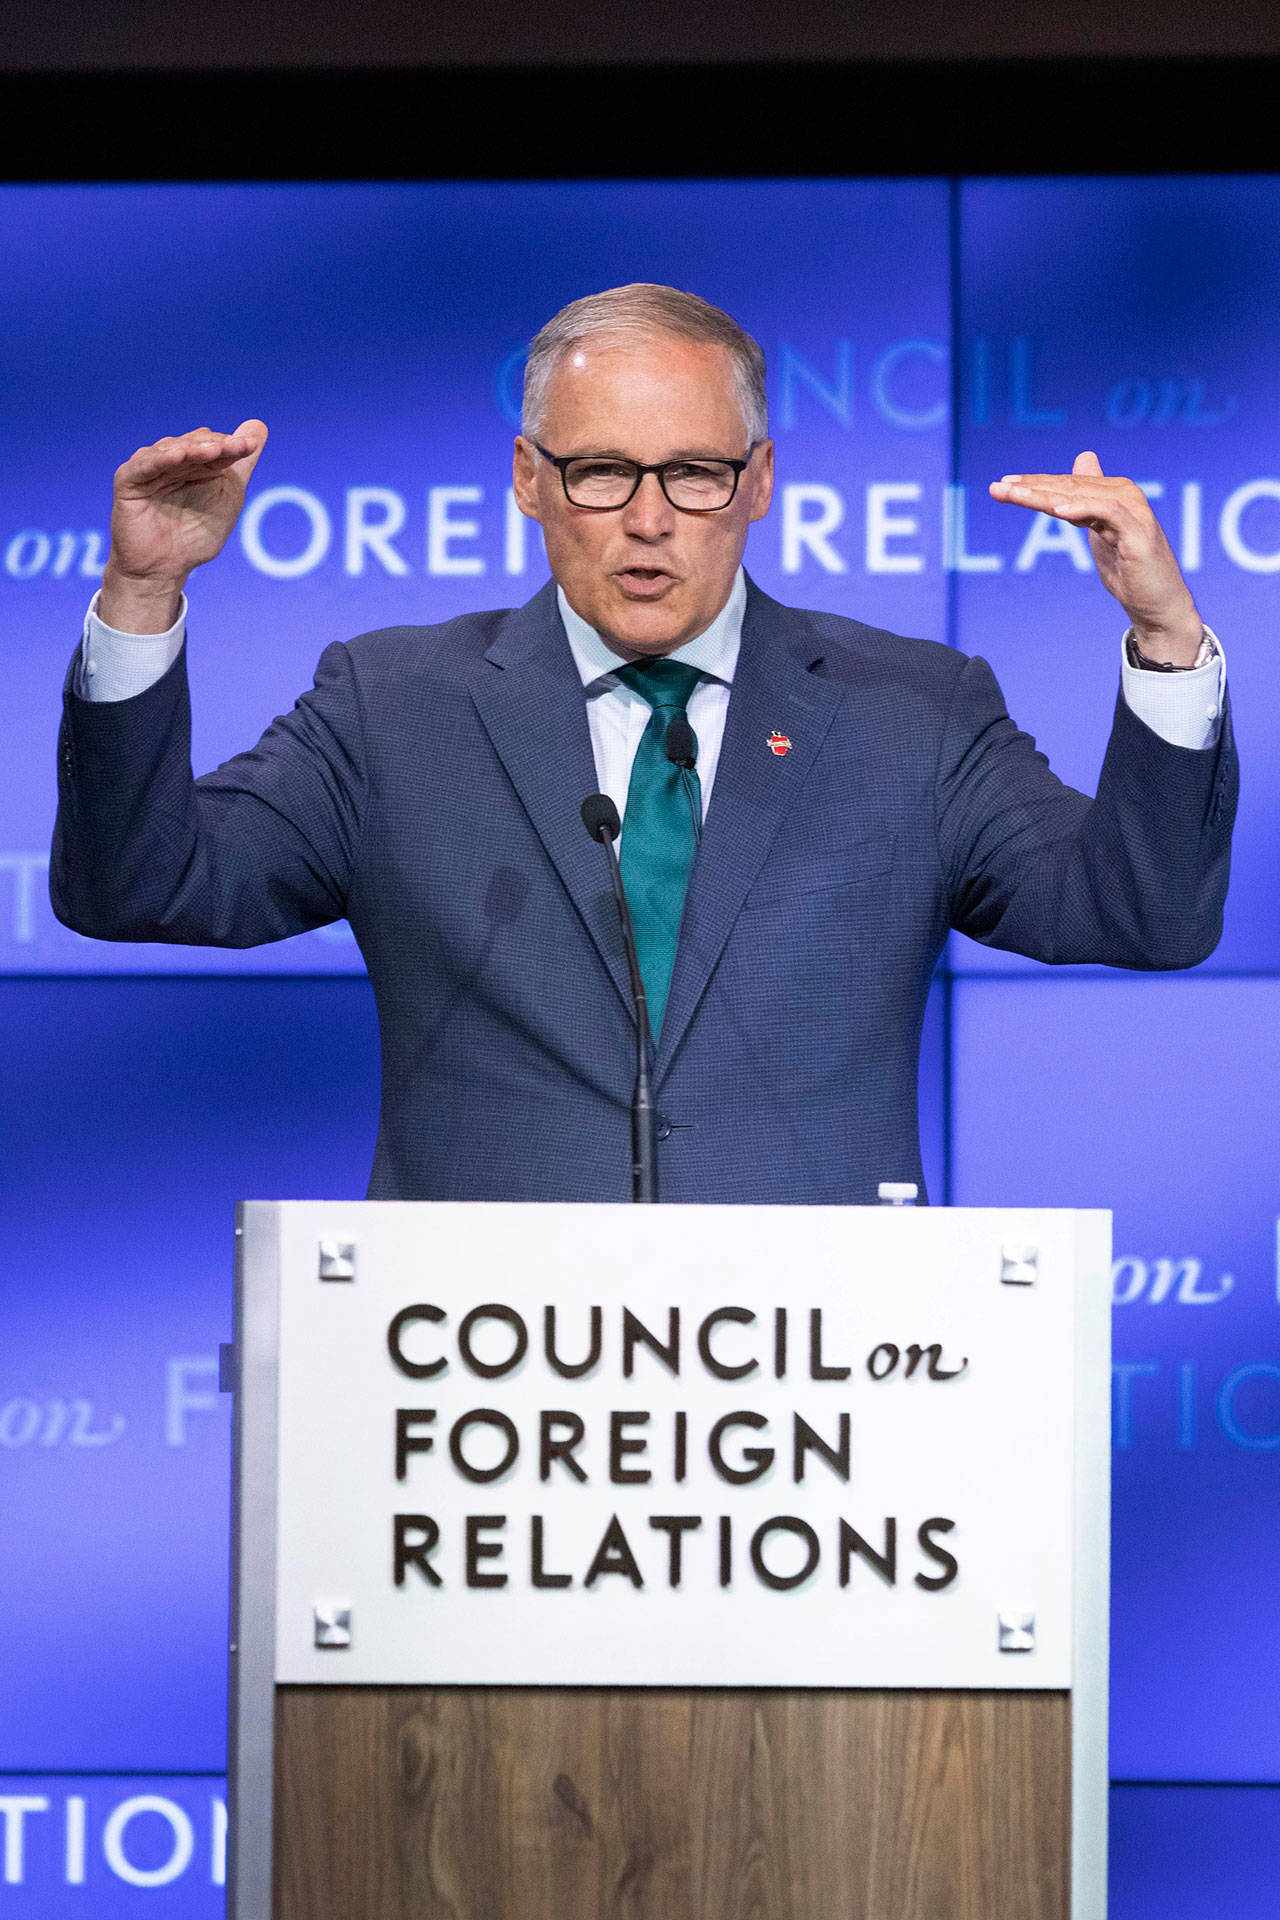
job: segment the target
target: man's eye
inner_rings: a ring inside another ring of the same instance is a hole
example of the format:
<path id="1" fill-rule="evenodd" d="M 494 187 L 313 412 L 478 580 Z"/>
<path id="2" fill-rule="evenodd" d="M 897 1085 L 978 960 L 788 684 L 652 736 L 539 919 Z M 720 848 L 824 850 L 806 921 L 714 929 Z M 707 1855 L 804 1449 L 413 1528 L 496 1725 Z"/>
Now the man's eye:
<path id="1" fill-rule="evenodd" d="M 667 470 L 666 484 L 677 488 L 682 494 L 693 497 L 697 500 L 718 496 L 734 485 L 734 471 L 731 465 L 718 461 L 691 461 L 678 463 Z"/>
<path id="2" fill-rule="evenodd" d="M 582 461 L 571 468 L 571 478 L 581 481 L 613 481 L 632 478 L 631 471 L 625 464 L 615 461 Z"/>

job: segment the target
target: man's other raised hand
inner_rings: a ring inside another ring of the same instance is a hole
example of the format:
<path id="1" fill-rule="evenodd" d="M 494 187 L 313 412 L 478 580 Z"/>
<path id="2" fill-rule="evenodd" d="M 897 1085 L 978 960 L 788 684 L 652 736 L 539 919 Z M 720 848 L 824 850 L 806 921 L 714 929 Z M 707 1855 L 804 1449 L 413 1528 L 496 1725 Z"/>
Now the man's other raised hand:
<path id="1" fill-rule="evenodd" d="M 110 549 L 97 612 L 105 624 L 126 632 L 164 632 L 177 618 L 182 591 L 190 571 L 218 555 L 240 514 L 249 480 L 267 438 L 268 428 L 258 419 L 245 420 L 232 434 L 201 428 L 138 449 L 115 473 Z"/>
<path id="2" fill-rule="evenodd" d="M 1008 474 L 988 488 L 993 499 L 1045 513 L 1088 530 L 1091 551 L 1102 582 L 1128 613 L 1139 648 L 1148 658 L 1178 666 L 1193 666 L 1203 636 L 1203 625 L 1169 544 L 1143 492 L 1132 480 L 1104 475 L 1095 452 L 1082 452 L 1075 458 L 1072 474 Z"/>

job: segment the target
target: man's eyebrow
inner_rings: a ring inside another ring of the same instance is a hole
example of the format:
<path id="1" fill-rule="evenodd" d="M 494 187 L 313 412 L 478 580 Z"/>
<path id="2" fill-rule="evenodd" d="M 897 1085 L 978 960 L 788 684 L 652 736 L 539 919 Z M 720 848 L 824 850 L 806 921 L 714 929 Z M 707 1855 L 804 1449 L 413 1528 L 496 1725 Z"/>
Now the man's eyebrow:
<path id="1" fill-rule="evenodd" d="M 738 457 L 719 449 L 711 450 L 704 446 L 676 450 L 667 457 L 671 460 L 717 460 L 722 461 Z"/>
<path id="2" fill-rule="evenodd" d="M 689 460 L 712 460 L 723 461 L 738 457 L 721 451 L 701 447 L 680 448 L 668 453 L 660 464 Z M 593 446 L 561 456 L 568 458 L 602 458 L 622 460 L 638 465 L 647 463 L 640 462 L 637 457 L 616 447 L 603 447 Z"/>

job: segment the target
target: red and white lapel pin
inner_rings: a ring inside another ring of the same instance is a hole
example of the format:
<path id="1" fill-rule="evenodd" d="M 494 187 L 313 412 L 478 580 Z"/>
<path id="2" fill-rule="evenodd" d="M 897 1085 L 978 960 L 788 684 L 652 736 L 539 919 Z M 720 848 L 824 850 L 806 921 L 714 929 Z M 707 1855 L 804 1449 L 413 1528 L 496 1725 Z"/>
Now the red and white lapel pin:
<path id="1" fill-rule="evenodd" d="M 767 738 L 767 743 L 774 756 L 783 757 L 792 748 L 792 742 L 789 737 L 775 729 Z"/>

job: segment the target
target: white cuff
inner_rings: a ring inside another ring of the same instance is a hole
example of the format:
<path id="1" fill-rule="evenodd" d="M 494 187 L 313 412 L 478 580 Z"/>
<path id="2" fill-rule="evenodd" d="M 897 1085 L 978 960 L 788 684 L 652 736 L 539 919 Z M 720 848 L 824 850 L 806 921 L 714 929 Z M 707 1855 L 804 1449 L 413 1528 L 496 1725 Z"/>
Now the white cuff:
<path id="1" fill-rule="evenodd" d="M 1206 626 L 1205 637 L 1213 650 L 1206 663 L 1185 671 L 1165 672 L 1131 666 L 1127 656 L 1127 644 L 1133 629 L 1127 630 L 1122 642 L 1122 684 L 1125 701 L 1133 713 L 1169 744 L 1201 751 L 1216 744 L 1220 731 L 1226 684 L 1226 663 L 1219 640 Z"/>
<path id="2" fill-rule="evenodd" d="M 77 695 L 94 703 L 124 700 L 139 694 L 160 679 L 176 659 L 184 641 L 188 599 L 181 595 L 178 617 L 165 633 L 140 635 L 124 633 L 106 625 L 97 616 L 99 595 L 95 593 L 86 616 L 74 684 Z"/>

